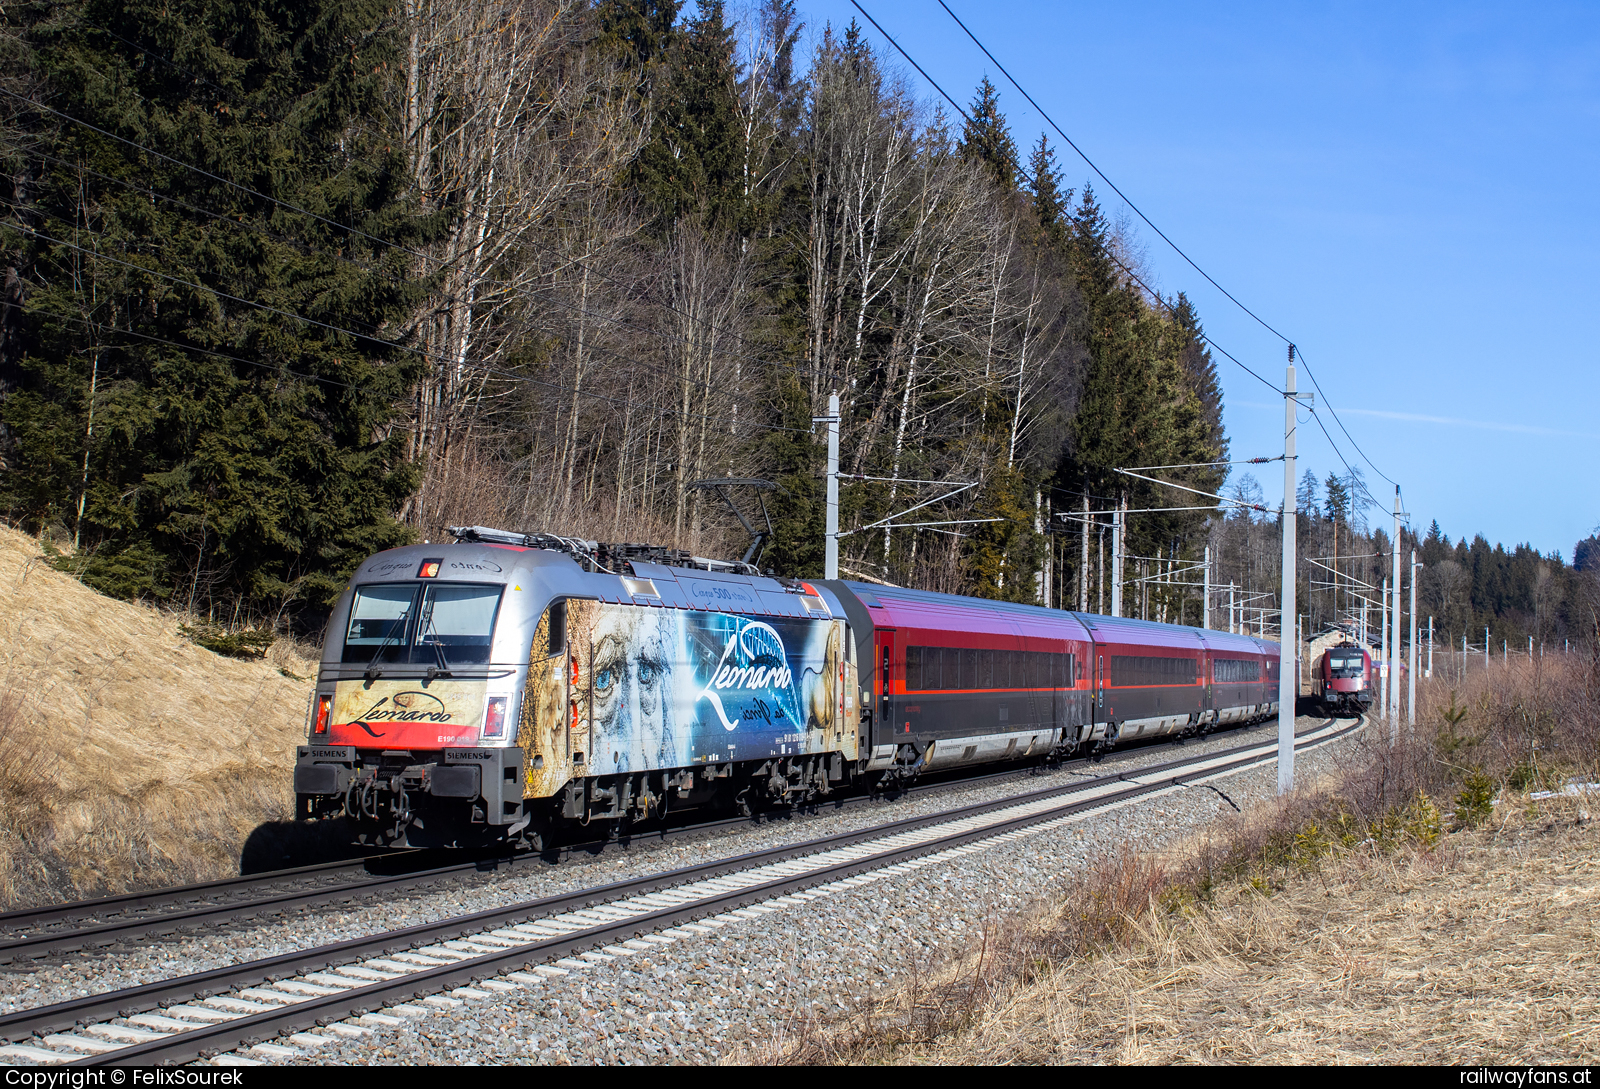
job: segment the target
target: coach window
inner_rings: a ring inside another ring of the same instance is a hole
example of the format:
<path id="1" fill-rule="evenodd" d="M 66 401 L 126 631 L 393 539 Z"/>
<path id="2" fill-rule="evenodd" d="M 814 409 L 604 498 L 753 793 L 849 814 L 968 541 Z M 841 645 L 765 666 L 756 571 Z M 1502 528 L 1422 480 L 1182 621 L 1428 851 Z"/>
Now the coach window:
<path id="1" fill-rule="evenodd" d="M 925 650 L 919 646 L 906 646 L 906 691 L 919 692 L 930 687 L 925 662 Z"/>

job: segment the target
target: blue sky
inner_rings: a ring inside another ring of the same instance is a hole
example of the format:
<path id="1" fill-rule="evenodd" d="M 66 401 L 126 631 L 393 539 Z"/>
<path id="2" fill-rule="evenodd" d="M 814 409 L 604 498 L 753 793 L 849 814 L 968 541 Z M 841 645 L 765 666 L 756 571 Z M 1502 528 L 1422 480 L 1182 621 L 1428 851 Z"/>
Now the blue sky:
<path id="1" fill-rule="evenodd" d="M 1362 4 L 992 3 L 946 0 L 1064 130 L 1156 224 L 1236 297 L 1297 343 L 1355 443 L 1346 440 L 1318 397 L 1321 419 L 1387 510 L 1394 494 L 1379 472 L 1401 483 L 1414 526 L 1436 519 L 1446 533 L 1563 552 L 1600 525 L 1600 477 L 1591 466 L 1600 436 L 1600 349 L 1590 327 L 1600 260 L 1600 5 Z M 996 83 L 1019 146 L 1031 146 L 1046 125 L 933 0 L 861 0 L 869 12 L 963 105 L 985 73 Z M 1190 294 L 1213 341 L 1281 387 L 1285 346 L 1230 303 L 1148 229 L 1138 227 L 1160 290 Z M 1219 357 L 1235 457 L 1282 453 L 1282 399 Z M 1323 477 L 1342 463 L 1314 421 L 1299 428 L 1300 467 Z M 848 0 L 799 0 L 811 31 L 857 16 Z M 1064 145 L 1058 156 L 1068 183 L 1082 188 L 1090 169 Z M 1282 470 L 1264 465 L 1256 475 L 1272 504 L 1281 499 Z M 1113 214 L 1120 202 L 1096 178 L 1095 188 Z"/>

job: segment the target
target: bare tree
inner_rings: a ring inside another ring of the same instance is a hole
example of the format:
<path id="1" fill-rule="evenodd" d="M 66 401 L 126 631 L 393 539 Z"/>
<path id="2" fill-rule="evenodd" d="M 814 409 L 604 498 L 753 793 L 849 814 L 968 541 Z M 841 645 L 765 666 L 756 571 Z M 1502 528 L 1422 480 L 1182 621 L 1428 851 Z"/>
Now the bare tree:
<path id="1" fill-rule="evenodd" d="M 415 319 L 413 333 L 429 364 L 413 395 L 411 456 L 424 470 L 422 486 L 402 515 L 415 523 L 427 523 L 436 496 L 448 491 L 452 452 L 471 437 L 472 411 L 507 352 L 523 343 L 538 287 L 569 267 L 589 269 L 598 249 L 614 240 L 595 230 L 552 231 L 572 214 L 590 224 L 619 168 L 635 154 L 647 132 L 647 122 L 612 67 L 586 48 L 588 7 L 577 0 L 406 0 L 407 64 L 402 107 L 406 148 L 424 213 L 449 216 L 448 235 L 417 256 L 418 271 L 436 287 L 428 303 Z M 581 372 L 585 363 L 579 347 L 573 365 Z"/>

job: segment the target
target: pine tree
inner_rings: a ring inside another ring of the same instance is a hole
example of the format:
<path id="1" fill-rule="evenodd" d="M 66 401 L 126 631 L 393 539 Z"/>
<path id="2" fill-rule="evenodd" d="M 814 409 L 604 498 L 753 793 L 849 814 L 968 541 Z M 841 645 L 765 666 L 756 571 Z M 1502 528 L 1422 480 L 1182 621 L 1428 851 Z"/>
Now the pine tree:
<path id="1" fill-rule="evenodd" d="M 595 8 L 599 29 L 596 44 L 605 52 L 618 58 L 640 81 L 641 89 L 648 93 L 650 78 L 676 38 L 675 26 L 680 6 L 679 0 L 603 0 Z"/>
<path id="2" fill-rule="evenodd" d="M 1221 384 L 1197 312 L 1184 292 L 1180 292 L 1172 309 L 1173 321 L 1177 329 L 1179 358 L 1190 384 L 1202 407 L 1208 442 L 1218 448 L 1217 460 L 1227 460 L 1229 445 L 1223 422 L 1223 405 Z"/>
<path id="3" fill-rule="evenodd" d="M 211 0 L 113 3 L 97 0 L 70 18 L 47 17 L 20 27 L 36 80 L 54 107 L 123 139 L 55 118 L 24 118 L 37 143 L 22 152 L 34 182 L 9 220 L 11 255 L 34 288 L 24 310 L 20 386 L 0 403 L 0 418 L 17 441 L 8 449 L 3 498 L 30 528 L 76 533 L 84 551 L 70 562 L 88 583 L 113 594 L 161 596 L 192 608 L 230 600 L 263 610 L 329 600 L 362 556 L 408 539 L 391 514 L 414 484 L 401 436 L 387 427 L 420 366 L 393 331 L 423 296 L 406 249 L 425 241 L 428 225 L 411 216 L 397 135 L 378 124 L 399 53 L 381 2 L 219 5 Z"/>
<path id="4" fill-rule="evenodd" d="M 1033 530 L 1034 490 L 1021 469 L 998 466 L 986 482 L 973 516 L 979 519 L 998 519 L 974 526 L 967 544 L 965 566 L 969 593 L 988 599 L 1032 603 L 1035 599 L 1034 575 L 1042 563 L 1044 537 Z"/>
<path id="5" fill-rule="evenodd" d="M 661 232 L 684 215 L 697 214 L 709 225 L 737 227 L 741 218 L 740 147 L 733 31 L 726 21 L 723 0 L 705 0 L 677 34 L 668 57 L 672 73 L 657 95 L 655 124 L 651 141 L 640 153 L 635 170 L 636 183 L 657 213 L 656 228 Z"/>
<path id="6" fill-rule="evenodd" d="M 1347 484 L 1335 473 L 1330 472 L 1323 484 L 1325 495 L 1325 514 L 1330 521 L 1340 524 L 1347 524 L 1351 507 Z"/>
<path id="7" fill-rule="evenodd" d="M 1083 302 L 1081 338 L 1088 352 L 1077 409 L 1057 475 L 1065 486 L 1076 488 L 1081 480 L 1096 497 L 1126 496 L 1132 509 L 1173 507 L 1171 490 L 1114 473 L 1114 469 L 1156 465 L 1209 466 L 1224 459 L 1225 437 L 1207 413 L 1183 360 L 1183 348 L 1192 344 L 1197 334 L 1197 322 L 1187 327 L 1156 311 L 1127 279 L 1110 252 L 1110 228 L 1089 186 L 1072 217 L 1071 263 L 1075 283 Z M 1130 523 L 1130 552 L 1171 558 L 1186 554 L 1203 533 L 1203 515 L 1168 511 L 1142 515 Z M 1221 486 L 1224 475 L 1217 466 L 1163 472 L 1165 478 L 1210 492 Z"/>
<path id="8" fill-rule="evenodd" d="M 985 76 L 980 84 L 977 94 L 969 110 L 969 119 L 964 128 L 961 147 L 965 160 L 982 163 L 1003 191 L 1010 192 L 1019 189 L 1020 157 L 1006 121 L 1000 110 L 998 91 Z"/>
<path id="9" fill-rule="evenodd" d="M 1314 472 L 1308 468 L 1304 472 L 1298 484 L 1296 495 L 1296 508 L 1299 513 L 1314 518 L 1319 514 L 1321 505 L 1318 495 L 1318 482 Z"/>
<path id="10" fill-rule="evenodd" d="M 1048 144 L 1046 135 L 1041 133 L 1039 141 L 1031 153 L 1029 164 L 1029 189 L 1035 214 L 1046 242 L 1055 248 L 1064 249 L 1069 235 L 1070 203 L 1074 194 L 1071 188 L 1064 190 L 1060 187 L 1061 176 L 1056 164 L 1054 151 Z"/>
<path id="11" fill-rule="evenodd" d="M 1575 545 L 1573 553 L 1573 566 L 1576 571 L 1586 572 L 1600 566 L 1600 535 L 1592 535 L 1581 540 Z"/>
<path id="12" fill-rule="evenodd" d="M 1090 354 L 1070 439 L 1071 453 L 1061 477 L 1074 484 L 1084 477 L 1091 491 L 1105 496 L 1128 487 L 1110 472 L 1111 468 L 1158 463 L 1139 460 L 1138 450 L 1152 438 L 1141 417 L 1155 378 L 1149 357 L 1138 342 L 1139 300 L 1122 285 L 1109 250 L 1109 226 L 1089 186 L 1072 217 L 1072 272 L 1085 306 L 1080 334 Z"/>

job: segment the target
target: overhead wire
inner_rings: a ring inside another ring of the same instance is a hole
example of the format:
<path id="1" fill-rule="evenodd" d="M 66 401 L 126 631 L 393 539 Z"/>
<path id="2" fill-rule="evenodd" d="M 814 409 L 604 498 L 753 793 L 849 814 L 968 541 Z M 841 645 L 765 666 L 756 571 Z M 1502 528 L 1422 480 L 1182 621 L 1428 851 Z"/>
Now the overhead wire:
<path id="1" fill-rule="evenodd" d="M 943 0 L 938 0 L 941 6 L 967 35 L 1056 132 L 1113 191 L 1158 235 L 1193 268 L 1215 287 L 1264 328 L 1288 344 L 1289 339 L 1239 301 L 1194 261 L 1145 215 L 1056 123 L 999 61 Z"/>
<path id="2" fill-rule="evenodd" d="M 1299 353 L 1299 346 L 1252 310 L 1225 288 L 1167 235 L 1111 180 L 1065 132 L 965 23 L 954 12 L 944 0 L 938 0 L 940 6 L 1051 127 L 1148 227 L 1152 230 L 1191 267 L 1242 311 L 1273 335 L 1287 344 L 1293 344 Z M 1373 462 L 1349 432 L 1300 351 L 1302 363 L 1339 427 L 1356 451 L 1372 470 L 1389 483 L 1398 485 Z"/>
<path id="3" fill-rule="evenodd" d="M 852 4 L 899 53 L 907 62 L 911 64 L 968 123 L 972 124 L 972 118 L 956 100 L 928 75 L 906 49 L 884 30 L 858 0 L 851 0 Z M 1173 307 L 1156 291 L 1150 287 L 1114 253 L 1107 249 L 1106 255 L 1156 303 L 1171 313 L 1175 313 Z M 1243 363 L 1209 337 L 1202 334 L 1202 338 L 1207 344 L 1274 392 L 1283 395 L 1284 391 Z"/>
<path id="4" fill-rule="evenodd" d="M 1303 351 L 1296 345 L 1296 353 L 1321 397 L 1341 430 L 1363 460 L 1376 473 L 1386 481 L 1398 487 L 1398 483 L 1380 470 L 1351 435 L 1323 390 L 1314 373 L 1305 360 Z M 1328 441 L 1333 442 L 1331 434 Z"/>

